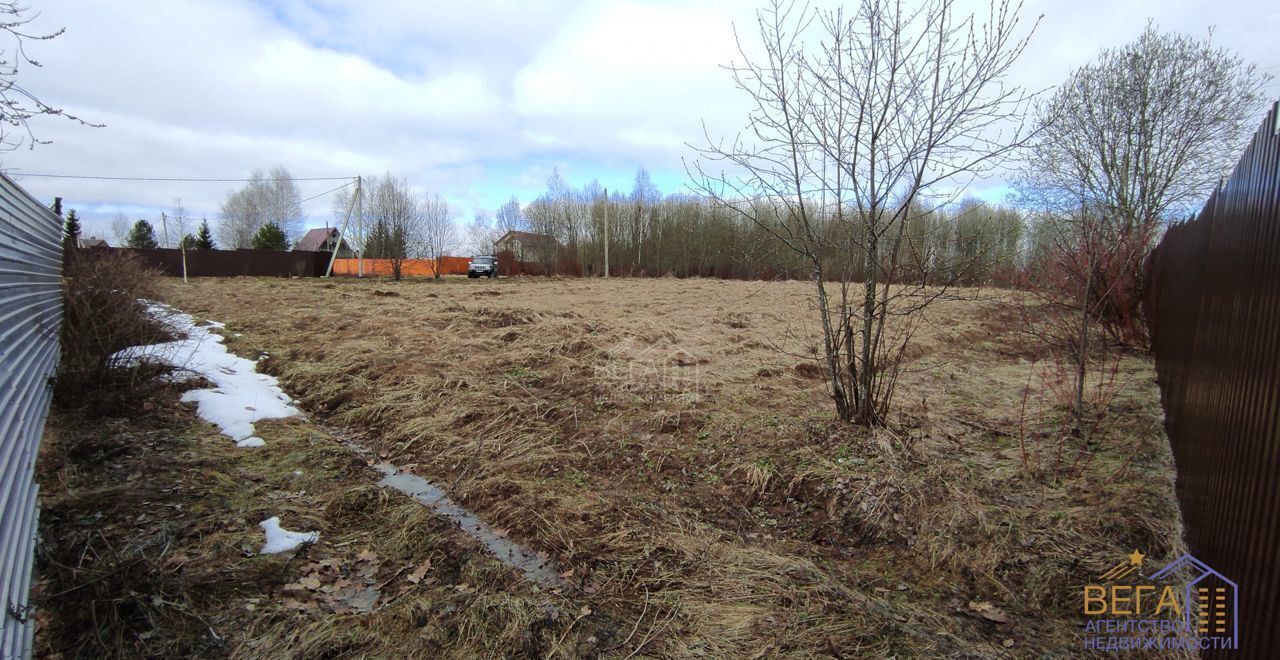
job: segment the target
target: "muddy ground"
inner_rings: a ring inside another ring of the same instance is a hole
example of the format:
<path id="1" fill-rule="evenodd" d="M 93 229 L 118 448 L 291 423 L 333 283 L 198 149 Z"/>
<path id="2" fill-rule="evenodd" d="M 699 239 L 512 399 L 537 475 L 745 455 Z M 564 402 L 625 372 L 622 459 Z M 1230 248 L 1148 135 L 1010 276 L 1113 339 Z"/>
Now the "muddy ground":
<path id="1" fill-rule="evenodd" d="M 1182 548 L 1171 466 L 1149 359 L 1127 355 L 1116 368 L 1118 390 L 1089 448 L 1052 430 L 1060 416 L 1041 349 L 1022 334 L 1006 293 L 970 291 L 934 306 L 911 351 L 888 428 L 872 432 L 839 423 L 811 354 L 817 338 L 806 283 L 656 280 L 338 281 L 234 278 L 172 283 L 167 301 L 199 317 L 224 321 L 230 349 L 260 362 L 308 412 L 308 418 L 261 425 L 262 450 L 237 449 L 162 389 L 149 399 L 147 412 L 95 426 L 62 412 L 54 421 L 40 468 L 46 508 L 40 649 L 50 655 L 229 655 L 241 657 L 1009 657 L 1077 655 L 1081 587 L 1135 548 L 1160 561 Z M 554 558 L 567 586 L 542 590 L 483 552 L 473 540 L 404 496 L 376 487 L 377 474 L 320 425 L 336 426 L 384 459 L 430 479 L 506 535 Z M 322 540 L 299 557 L 258 557 L 259 520 L 277 514 L 289 529 L 319 529 Z M 118 576 L 145 569 L 137 585 Z"/>

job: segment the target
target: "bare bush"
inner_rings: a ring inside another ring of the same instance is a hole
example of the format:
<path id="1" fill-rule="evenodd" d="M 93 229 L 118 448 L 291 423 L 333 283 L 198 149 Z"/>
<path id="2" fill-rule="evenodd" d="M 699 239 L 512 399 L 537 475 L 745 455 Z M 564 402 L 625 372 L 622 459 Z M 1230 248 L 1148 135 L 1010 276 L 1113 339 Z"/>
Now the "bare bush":
<path id="1" fill-rule="evenodd" d="M 115 251 L 89 251 L 81 254 L 68 264 L 63 281 L 64 317 L 61 338 L 61 359 L 56 381 L 55 398 L 61 405 L 76 406 L 89 412 L 108 413 L 126 403 L 131 391 L 160 372 L 154 365 L 114 359 L 114 355 L 124 348 L 160 342 L 168 337 L 168 330 L 149 315 L 144 299 L 156 297 L 158 274 L 148 269 L 135 256 Z"/>
<path id="2" fill-rule="evenodd" d="M 813 11 L 785 0 L 775 0 L 757 15 L 760 55 L 739 46 L 744 62 L 731 67 L 736 84 L 752 101 L 746 129 L 733 140 L 709 140 L 701 155 L 724 170 L 708 172 L 702 162 L 693 166 L 694 186 L 794 252 L 811 271 L 823 345 L 818 357 L 827 373 L 829 390 L 841 419 L 867 425 L 884 425 L 908 344 L 922 321 L 925 308 L 942 296 L 944 289 L 927 286 L 939 271 L 968 272 L 927 249 L 912 228 L 928 232 L 927 215 L 954 196 L 954 187 L 992 170 L 1028 139 L 1019 121 L 1031 97 L 1006 79 L 1030 37 L 1019 27 L 1019 3 L 991 1 L 985 16 L 964 15 L 946 0 L 935 0 L 912 7 L 879 0 L 862 0 L 850 10 Z"/>

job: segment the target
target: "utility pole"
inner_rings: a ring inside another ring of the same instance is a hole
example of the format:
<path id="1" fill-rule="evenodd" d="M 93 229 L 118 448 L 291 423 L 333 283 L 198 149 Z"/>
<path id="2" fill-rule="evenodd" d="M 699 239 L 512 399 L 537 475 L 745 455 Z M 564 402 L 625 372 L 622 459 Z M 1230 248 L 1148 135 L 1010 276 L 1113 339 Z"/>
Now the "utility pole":
<path id="1" fill-rule="evenodd" d="M 354 196 L 349 202 L 345 212 L 341 226 L 338 230 L 338 239 L 331 254 L 330 260 L 324 276 L 328 278 L 332 277 L 333 268 L 341 248 L 344 244 L 349 246 L 354 243 L 348 238 L 347 229 L 357 200 Z M 356 244 L 359 240 L 357 237 Z"/>
<path id="2" fill-rule="evenodd" d="M 179 237 L 179 241 L 178 246 L 181 251 L 183 278 L 183 283 L 187 285 L 188 281 L 185 234 L 185 211 L 182 206 L 180 196 L 176 201 L 176 209 L 175 219 L 177 226 Z"/>
<path id="3" fill-rule="evenodd" d="M 604 277 L 609 278 L 609 236 L 608 213 L 609 208 L 607 187 L 604 191 Z"/>
<path id="4" fill-rule="evenodd" d="M 357 213 L 358 239 L 360 244 L 360 248 L 358 252 L 358 277 L 363 277 L 363 251 L 365 243 L 365 238 L 363 222 L 362 177 L 358 175 L 356 193 Z"/>

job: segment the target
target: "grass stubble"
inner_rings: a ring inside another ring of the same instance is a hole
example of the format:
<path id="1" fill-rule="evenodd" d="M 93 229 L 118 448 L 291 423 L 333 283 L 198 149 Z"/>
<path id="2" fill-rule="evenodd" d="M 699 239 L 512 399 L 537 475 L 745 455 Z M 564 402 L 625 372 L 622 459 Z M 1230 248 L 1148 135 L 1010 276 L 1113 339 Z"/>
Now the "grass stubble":
<path id="1" fill-rule="evenodd" d="M 77 555 L 115 552 L 102 565 L 118 565 L 127 549 L 93 540 L 88 530 L 61 534 L 41 589 L 89 591 L 97 602 L 136 593 L 141 601 L 111 610 L 126 626 L 76 620 L 74 640 L 111 630 L 134 637 L 96 648 L 207 648 L 242 657 L 1007 657 L 1080 655 L 1081 587 L 1135 548 L 1157 563 L 1181 552 L 1181 529 L 1172 490 L 1173 473 L 1149 359 L 1127 356 L 1120 367 L 1129 385 L 1115 399 L 1088 469 L 1078 478 L 1027 478 L 1017 434 L 1023 391 L 1037 356 L 993 295 L 938 303 L 916 340 L 889 428 L 871 431 L 840 424 L 807 356 L 816 342 L 805 284 L 684 280 L 321 281 L 236 278 L 171 285 L 168 300 L 189 313 L 226 322 L 230 349 L 261 360 L 312 417 L 340 427 L 385 459 L 430 479 L 512 538 L 554 557 L 571 586 L 549 594 L 531 586 L 412 500 L 375 487 L 370 469 L 308 419 L 263 425 L 268 447 L 254 453 L 237 450 L 171 401 L 162 401 L 150 431 L 129 422 L 87 444 L 74 422 L 55 426 L 43 462 L 47 527 L 76 527 L 77 513 L 110 503 L 106 517 L 126 524 L 153 499 L 181 504 L 187 519 L 138 522 L 158 538 L 137 552 L 142 565 L 161 566 L 140 589 L 69 568 Z M 260 538 L 256 522 L 279 514 L 290 529 L 320 529 L 321 541 L 298 558 L 250 556 Z M 104 474 L 88 474 L 70 447 L 120 443 L 134 466 L 150 489 L 141 494 Z M 341 597 L 352 583 L 378 586 L 380 597 L 372 611 L 350 611 Z M 406 582 L 427 561 L 429 578 Z M 57 614 L 49 625 L 73 625 Z"/>

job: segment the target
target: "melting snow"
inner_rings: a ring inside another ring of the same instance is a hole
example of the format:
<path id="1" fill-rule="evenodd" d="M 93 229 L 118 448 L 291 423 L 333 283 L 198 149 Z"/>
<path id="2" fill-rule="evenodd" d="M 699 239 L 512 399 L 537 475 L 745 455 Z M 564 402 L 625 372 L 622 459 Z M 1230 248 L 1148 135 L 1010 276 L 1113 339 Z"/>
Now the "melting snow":
<path id="1" fill-rule="evenodd" d="M 265 532 L 266 541 L 259 554 L 274 554 L 292 550 L 304 544 L 317 543 L 319 536 L 319 532 L 309 532 L 305 533 L 289 531 L 282 528 L 278 517 L 272 517 L 258 524 Z"/>
<path id="2" fill-rule="evenodd" d="M 181 398 L 182 402 L 196 402 L 200 417 L 219 427 L 222 433 L 234 440 L 241 447 L 260 447 L 266 443 L 255 435 L 254 421 L 295 416 L 299 411 L 291 405 L 291 399 L 280 389 L 277 379 L 269 375 L 256 373 L 256 362 L 231 354 L 222 343 L 225 338 L 211 331 L 225 326 L 215 321 L 198 326 L 191 316 L 164 305 L 151 304 L 150 313 L 186 338 L 170 342 L 129 348 L 116 354 L 116 358 L 127 360 L 145 360 L 164 363 L 203 377 L 213 384 L 212 388 L 186 391 Z"/>

